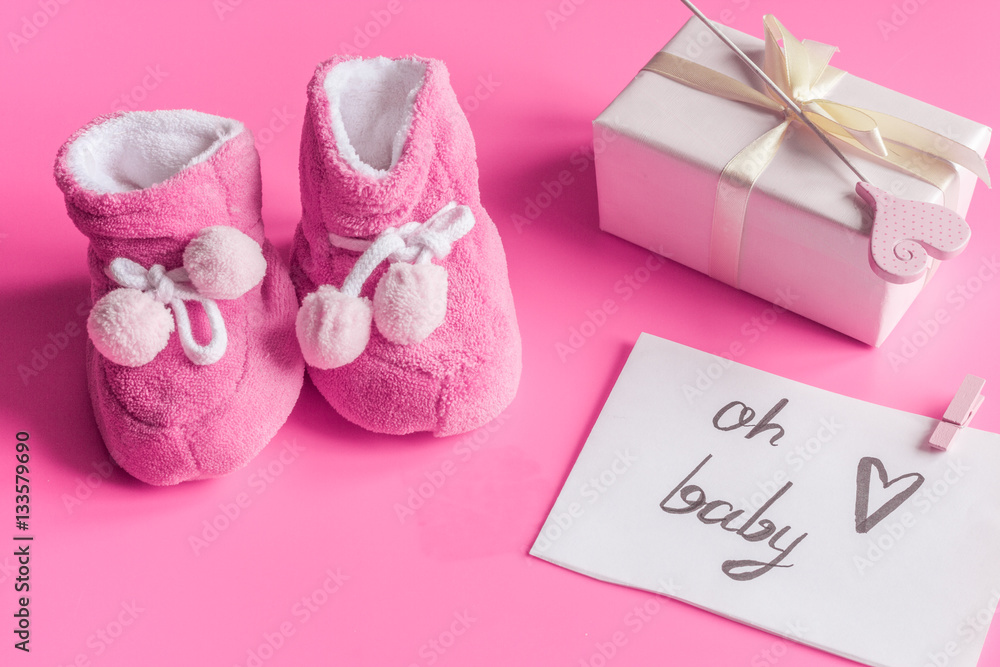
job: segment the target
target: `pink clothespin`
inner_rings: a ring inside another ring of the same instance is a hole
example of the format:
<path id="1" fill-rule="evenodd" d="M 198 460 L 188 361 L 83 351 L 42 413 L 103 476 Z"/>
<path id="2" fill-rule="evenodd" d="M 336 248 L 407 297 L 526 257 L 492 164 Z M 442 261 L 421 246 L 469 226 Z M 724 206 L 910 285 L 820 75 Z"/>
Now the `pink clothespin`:
<path id="1" fill-rule="evenodd" d="M 958 391 L 944 414 L 943 420 L 939 422 L 930 438 L 930 444 L 934 449 L 944 450 L 948 448 L 954 438 L 963 427 L 967 426 L 983 402 L 984 397 L 981 393 L 985 383 L 984 379 L 970 374 L 965 377 Z"/>

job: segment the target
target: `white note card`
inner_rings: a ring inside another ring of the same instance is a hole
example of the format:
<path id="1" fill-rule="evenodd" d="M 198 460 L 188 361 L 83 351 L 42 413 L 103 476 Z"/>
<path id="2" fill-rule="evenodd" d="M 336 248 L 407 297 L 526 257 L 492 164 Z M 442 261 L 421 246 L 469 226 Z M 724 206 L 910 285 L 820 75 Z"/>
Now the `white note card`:
<path id="1" fill-rule="evenodd" d="M 975 667 L 1000 597 L 1000 436 L 966 427 L 947 452 L 933 451 L 926 443 L 937 421 L 814 388 L 643 333 L 633 349 L 531 551 L 532 555 L 600 580 L 665 594 L 732 619 L 865 664 L 883 667 Z"/>

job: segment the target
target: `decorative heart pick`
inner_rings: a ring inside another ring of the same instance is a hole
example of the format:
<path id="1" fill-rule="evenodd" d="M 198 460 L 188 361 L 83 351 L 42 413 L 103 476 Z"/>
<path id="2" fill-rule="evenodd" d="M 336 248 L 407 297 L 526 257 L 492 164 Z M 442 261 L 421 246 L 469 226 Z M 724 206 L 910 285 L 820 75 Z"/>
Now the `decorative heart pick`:
<path id="1" fill-rule="evenodd" d="M 857 193 L 870 207 L 874 216 L 870 244 L 870 263 L 875 273 L 888 282 L 900 284 L 913 282 L 921 278 L 928 268 L 931 257 L 941 260 L 948 259 L 961 253 L 969 242 L 971 231 L 965 220 L 952 210 L 937 204 L 899 199 L 869 183 L 859 182 L 856 187 Z"/>
<path id="2" fill-rule="evenodd" d="M 888 282 L 899 284 L 914 282 L 926 272 L 930 258 L 948 259 L 962 252 L 972 233 L 965 220 L 955 212 L 936 204 L 900 199 L 872 185 L 825 134 L 806 116 L 795 102 L 765 72 L 722 32 L 689 0 L 680 0 L 762 80 L 806 126 L 810 129 L 860 178 L 855 190 L 871 208 L 874 218 L 870 249 L 870 264 L 877 275 Z"/>

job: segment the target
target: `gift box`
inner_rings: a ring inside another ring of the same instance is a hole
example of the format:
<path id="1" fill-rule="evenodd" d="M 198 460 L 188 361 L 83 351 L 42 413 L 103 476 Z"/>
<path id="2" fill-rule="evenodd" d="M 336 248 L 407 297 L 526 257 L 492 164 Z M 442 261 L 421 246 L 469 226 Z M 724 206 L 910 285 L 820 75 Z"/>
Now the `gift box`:
<path id="1" fill-rule="evenodd" d="M 692 17 L 594 122 L 596 176 L 602 229 L 876 347 L 884 341 L 938 267 L 937 259 L 919 280 L 902 284 L 885 281 L 870 266 L 872 211 L 854 192 L 858 178 L 811 130 L 767 94 L 764 83 L 701 22 Z M 765 41 L 719 25 L 730 39 L 768 72 L 825 131 L 870 183 L 900 198 L 944 204 L 964 217 L 978 178 L 988 181 L 983 160 L 991 132 L 989 128 L 831 67 L 828 62 L 836 48 L 807 40 L 799 42 L 773 17 L 765 17 Z"/>

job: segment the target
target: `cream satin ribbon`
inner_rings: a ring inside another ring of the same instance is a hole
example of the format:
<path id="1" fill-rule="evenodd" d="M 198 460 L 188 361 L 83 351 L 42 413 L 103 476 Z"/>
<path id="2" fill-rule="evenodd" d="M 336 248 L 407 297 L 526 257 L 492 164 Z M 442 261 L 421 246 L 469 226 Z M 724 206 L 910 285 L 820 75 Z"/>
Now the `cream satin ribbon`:
<path id="1" fill-rule="evenodd" d="M 848 144 L 877 160 L 895 167 L 933 185 L 945 193 L 955 174 L 954 163 L 966 167 L 989 186 L 989 177 L 984 160 L 972 149 L 933 131 L 887 114 L 837 103 L 825 98 L 846 72 L 828 65 L 836 47 L 809 40 L 799 41 L 771 14 L 764 17 L 765 35 L 765 73 L 797 103 L 804 113 L 828 138 Z M 712 277 L 738 287 L 740 252 L 747 206 L 752 188 L 777 153 L 792 122 L 802 122 L 772 91 L 761 92 L 735 79 L 670 53 L 659 52 L 642 68 L 711 94 L 773 111 L 783 117 L 782 122 L 749 144 L 727 164 L 720 175 L 712 225 L 709 273 Z"/>

